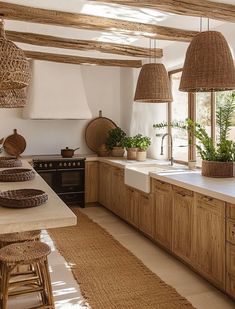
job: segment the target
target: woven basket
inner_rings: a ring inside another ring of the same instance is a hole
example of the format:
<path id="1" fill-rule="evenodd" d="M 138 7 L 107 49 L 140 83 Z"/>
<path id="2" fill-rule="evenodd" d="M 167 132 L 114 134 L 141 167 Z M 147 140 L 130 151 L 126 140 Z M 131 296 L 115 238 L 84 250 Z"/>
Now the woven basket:
<path id="1" fill-rule="evenodd" d="M 6 90 L 0 91 L 0 108 L 20 108 L 25 106 L 26 104 L 26 93 L 25 89 L 15 89 L 13 90 Z"/>
<path id="2" fill-rule="evenodd" d="M 35 176 L 35 172 L 31 169 L 24 169 L 18 168 L 20 169 L 9 169 L 1 171 L 0 172 L 0 181 L 5 182 L 16 182 L 32 180 Z"/>
<path id="3" fill-rule="evenodd" d="M 233 177 L 233 162 L 225 162 L 211 161 L 207 161 L 203 160 L 202 163 L 202 176 L 212 177 L 217 178 L 224 178 Z"/>
<path id="4" fill-rule="evenodd" d="M 0 157 L 0 168 L 6 168 L 17 167 L 21 167 L 22 165 L 22 164 L 21 160 L 15 158 L 9 157 Z"/>
<path id="5" fill-rule="evenodd" d="M 137 158 L 137 154 L 138 148 L 127 148 L 127 160 L 136 160 Z"/>
<path id="6" fill-rule="evenodd" d="M 220 32 L 214 31 L 206 31 L 200 33 L 193 38 L 187 51 L 180 84 L 179 91 L 196 92 L 202 91 L 206 92 L 215 91 L 222 91 L 235 89 L 235 71 L 234 64 L 230 49 L 224 37 Z"/>
<path id="7" fill-rule="evenodd" d="M 3 24 L 3 20 L 0 23 L 0 81 L 0 89 L 2 90 L 15 89 L 19 89 L 28 86 L 31 77 L 30 68 L 29 62 L 25 56 L 24 52 L 12 42 L 6 39 Z"/>
<path id="8" fill-rule="evenodd" d="M 163 103 L 172 101 L 172 96 L 169 78 L 166 70 L 163 64 L 157 63 L 150 63 L 142 66 L 138 79 L 134 100 L 145 103 Z"/>
<path id="9" fill-rule="evenodd" d="M 36 189 L 21 189 L 17 190 L 12 190 L 0 192 L 0 205 L 4 207 L 13 208 L 24 208 L 35 207 L 40 205 L 44 203 L 48 200 L 48 196 L 44 191 Z"/>

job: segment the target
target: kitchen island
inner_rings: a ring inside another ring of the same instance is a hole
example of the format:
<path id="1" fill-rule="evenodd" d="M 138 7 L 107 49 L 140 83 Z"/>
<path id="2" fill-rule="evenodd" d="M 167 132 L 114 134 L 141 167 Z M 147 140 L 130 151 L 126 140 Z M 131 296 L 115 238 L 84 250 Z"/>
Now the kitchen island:
<path id="1" fill-rule="evenodd" d="M 7 190 L 26 189 L 38 189 L 42 190 L 48 194 L 48 200 L 46 203 L 36 207 L 21 209 L 13 209 L 2 207 L 0 205 L 0 234 L 19 232 L 34 230 L 48 229 L 53 228 L 76 225 L 77 219 L 73 212 L 66 205 L 54 192 L 42 178 L 36 173 L 35 178 L 32 180 L 20 182 L 0 182 L 0 190 L 3 191 Z M 32 166 L 24 159 L 22 168 L 32 168 Z M 0 170 L 4 170 L 2 167 Z"/>

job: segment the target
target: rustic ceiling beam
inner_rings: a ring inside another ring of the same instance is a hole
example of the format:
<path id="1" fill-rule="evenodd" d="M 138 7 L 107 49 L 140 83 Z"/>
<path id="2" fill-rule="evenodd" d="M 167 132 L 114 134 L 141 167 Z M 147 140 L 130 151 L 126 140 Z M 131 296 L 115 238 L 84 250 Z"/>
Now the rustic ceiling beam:
<path id="1" fill-rule="evenodd" d="M 190 42 L 197 32 L 149 24 L 140 23 L 102 17 L 89 15 L 65 12 L 31 7 L 15 4 L 3 2 L 0 2 L 0 13 L 6 19 L 53 25 L 60 26 L 100 31 L 106 31 L 135 36 L 142 36 L 152 38 L 157 38 L 162 40 L 181 41 Z"/>
<path id="2" fill-rule="evenodd" d="M 214 1 L 198 0 L 145 0 L 141 1 L 137 0 L 92 0 L 95 2 L 100 2 L 112 4 L 117 4 L 124 5 L 132 7 L 153 9 L 157 10 L 176 14 L 180 15 L 195 16 L 202 17 L 219 20 L 230 22 L 235 22 L 235 5 L 215 2 Z"/>
<path id="3" fill-rule="evenodd" d="M 163 54 L 162 49 L 151 49 L 128 45 L 102 42 L 94 41 L 82 40 L 78 40 L 58 37 L 40 34 L 12 31 L 6 31 L 6 35 L 9 40 L 16 42 L 24 43 L 33 45 L 42 46 L 61 48 L 65 49 L 80 50 L 84 51 L 93 50 L 104 53 L 115 54 L 136 57 L 142 57 L 147 58 L 151 57 L 162 58 Z"/>
<path id="4" fill-rule="evenodd" d="M 25 50 L 24 52 L 27 58 L 29 58 L 39 60 L 56 62 L 72 64 L 83 65 L 91 65 L 106 66 L 125 67 L 136 68 L 140 68 L 142 65 L 142 61 L 138 60 L 129 60 L 109 59 L 105 59 L 93 58 L 76 56 L 59 54 L 48 53 L 40 52 Z"/>

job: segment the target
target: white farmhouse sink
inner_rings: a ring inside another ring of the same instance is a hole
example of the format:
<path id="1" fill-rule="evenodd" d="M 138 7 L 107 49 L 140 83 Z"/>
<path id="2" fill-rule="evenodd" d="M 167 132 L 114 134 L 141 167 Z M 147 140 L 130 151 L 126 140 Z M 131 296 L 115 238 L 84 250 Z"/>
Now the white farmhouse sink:
<path id="1" fill-rule="evenodd" d="M 124 180 L 126 185 L 133 187 L 144 192 L 149 193 L 150 191 L 150 178 L 149 173 L 157 173 L 157 174 L 169 172 L 177 172 L 183 169 L 178 167 L 173 167 L 169 165 L 151 164 L 142 164 L 144 165 L 138 164 L 140 165 L 131 166 L 127 166 L 125 169 L 125 175 Z"/>

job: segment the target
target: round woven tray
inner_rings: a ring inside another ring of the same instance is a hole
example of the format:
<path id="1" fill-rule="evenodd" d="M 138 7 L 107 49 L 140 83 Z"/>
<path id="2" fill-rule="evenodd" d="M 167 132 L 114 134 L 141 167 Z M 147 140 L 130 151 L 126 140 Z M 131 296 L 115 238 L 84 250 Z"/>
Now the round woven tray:
<path id="1" fill-rule="evenodd" d="M 17 169 L 9 169 L 1 171 L 0 172 L 0 181 L 6 182 L 10 182 L 27 181 L 33 179 L 35 176 L 35 172 L 31 169 L 25 169 L 19 168 Z"/>
<path id="2" fill-rule="evenodd" d="M 24 208 L 35 207 L 40 205 L 44 203 L 48 200 L 48 196 L 44 191 L 36 189 L 20 189 L 18 190 L 12 190 L 0 192 L 0 206 L 11 208 Z"/>
<path id="3" fill-rule="evenodd" d="M 0 168 L 6 168 L 17 167 L 21 167 L 22 165 L 22 164 L 21 160 L 11 157 L 0 157 Z"/>

